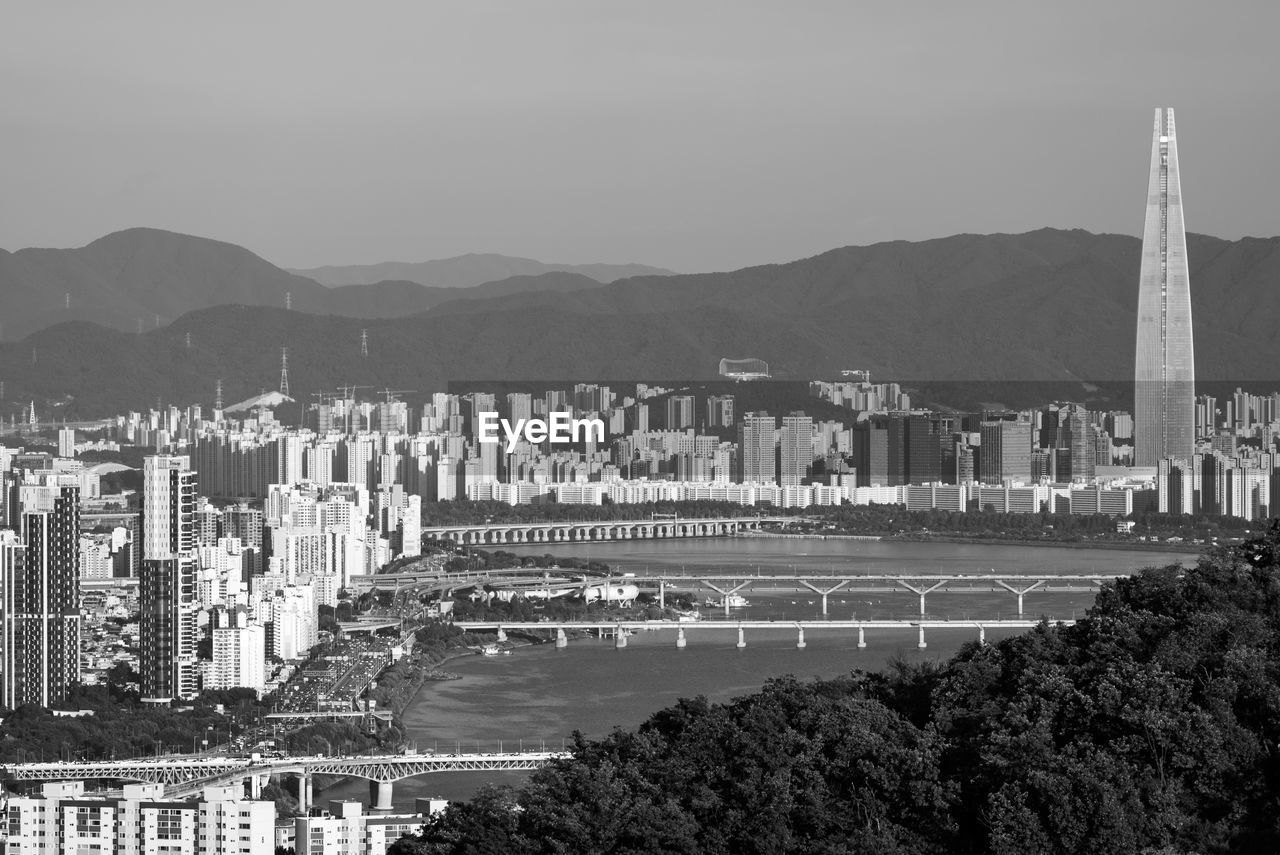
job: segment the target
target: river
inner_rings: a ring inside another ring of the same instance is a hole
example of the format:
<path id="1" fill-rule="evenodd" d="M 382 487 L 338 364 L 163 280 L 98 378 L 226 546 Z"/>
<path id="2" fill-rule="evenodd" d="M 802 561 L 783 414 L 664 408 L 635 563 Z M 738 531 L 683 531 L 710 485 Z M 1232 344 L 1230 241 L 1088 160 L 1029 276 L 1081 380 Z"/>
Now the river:
<path id="1" fill-rule="evenodd" d="M 579 640 L 558 651 L 551 644 L 519 649 L 510 656 L 460 658 L 445 665 L 463 679 L 426 684 L 402 716 L 409 734 L 422 750 L 496 751 L 522 747 L 555 748 L 576 729 L 590 736 L 604 736 L 613 727 L 632 728 L 679 698 L 700 695 L 720 702 L 757 690 L 770 676 L 833 677 L 857 668 L 878 669 L 897 656 L 912 661 L 945 658 L 976 635 L 969 629 L 930 630 L 925 650 L 918 649 L 914 632 L 895 630 L 868 631 L 866 649 L 856 648 L 857 635 L 810 630 L 804 649 L 798 649 L 795 629 L 748 631 L 746 648 L 738 649 L 734 628 L 689 630 L 687 648 L 676 650 L 674 631 L 641 632 L 631 637 L 625 649 L 615 649 L 611 640 Z M 914 542 L 769 538 L 718 538 L 703 540 L 642 541 L 552 546 L 557 556 L 602 560 L 621 571 L 719 569 L 727 573 L 849 571 L 895 573 L 1124 574 L 1145 566 L 1194 562 L 1194 554 L 1105 549 Z M 528 773 L 446 773 L 402 780 L 395 785 L 395 807 L 410 809 L 416 796 L 467 797 L 486 781 L 518 785 Z M 828 599 L 830 619 L 879 619 L 919 617 L 919 602 L 913 595 L 836 594 Z M 1012 594 L 939 594 L 927 598 L 929 616 L 942 619 L 1012 617 L 1017 611 Z M 752 619 L 821 619 L 820 599 L 809 592 L 746 593 L 752 605 L 733 614 Z M 1026 616 L 1067 618 L 1082 615 L 1093 595 L 1030 595 L 1026 599 Z M 351 779 L 328 790 L 316 799 L 368 798 L 367 783 Z M 548 545 L 506 548 L 516 554 L 543 554 Z M 987 631 L 987 639 L 994 642 L 1008 632 Z"/>

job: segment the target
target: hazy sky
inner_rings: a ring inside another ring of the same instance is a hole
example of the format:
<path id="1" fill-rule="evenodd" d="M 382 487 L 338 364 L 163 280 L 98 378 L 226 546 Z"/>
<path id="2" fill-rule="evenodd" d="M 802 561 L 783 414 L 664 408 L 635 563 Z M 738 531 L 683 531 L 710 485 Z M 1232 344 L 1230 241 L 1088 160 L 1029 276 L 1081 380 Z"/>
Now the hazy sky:
<path id="1" fill-rule="evenodd" d="M 689 272 L 792 260 L 842 245 L 1054 226 L 1138 234 L 1142 225 L 1153 107 L 1175 106 L 1188 229 L 1228 237 L 1280 234 L 1280 64 L 1275 49 L 1280 3 L 1101 2 L 1097 3 L 601 2 L 318 3 L 5 3 L 0 39 L 0 247 L 78 246 L 113 230 L 142 224 L 232 241 L 286 267 L 424 259 L 493 251 L 559 262 L 644 262 Z"/>

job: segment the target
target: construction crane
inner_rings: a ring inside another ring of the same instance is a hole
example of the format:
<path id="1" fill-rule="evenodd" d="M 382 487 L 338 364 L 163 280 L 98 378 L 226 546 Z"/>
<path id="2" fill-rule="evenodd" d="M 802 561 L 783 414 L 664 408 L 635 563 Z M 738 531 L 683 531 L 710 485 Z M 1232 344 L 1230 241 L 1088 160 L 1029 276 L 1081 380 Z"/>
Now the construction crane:
<path id="1" fill-rule="evenodd" d="M 338 386 L 336 391 L 341 392 L 344 400 L 353 399 L 353 396 L 356 390 L 361 389 L 373 389 L 374 387 L 367 385 L 342 385 Z"/>
<path id="2" fill-rule="evenodd" d="M 387 404 L 392 403 L 396 396 L 404 394 L 416 393 L 418 390 L 393 390 L 388 388 L 383 390 L 376 390 L 374 394 L 381 394 L 385 395 Z"/>

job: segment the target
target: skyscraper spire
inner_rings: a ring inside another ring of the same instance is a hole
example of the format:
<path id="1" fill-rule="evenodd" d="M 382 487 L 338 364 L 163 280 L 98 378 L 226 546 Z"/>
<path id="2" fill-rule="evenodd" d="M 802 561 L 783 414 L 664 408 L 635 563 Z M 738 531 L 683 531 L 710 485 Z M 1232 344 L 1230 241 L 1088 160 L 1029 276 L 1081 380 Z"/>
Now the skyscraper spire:
<path id="1" fill-rule="evenodd" d="M 1156 108 L 1140 277 L 1135 367 L 1135 463 L 1139 466 L 1155 466 L 1163 458 L 1179 458 L 1189 462 L 1194 452 L 1194 361 L 1189 277 L 1173 108 Z"/>

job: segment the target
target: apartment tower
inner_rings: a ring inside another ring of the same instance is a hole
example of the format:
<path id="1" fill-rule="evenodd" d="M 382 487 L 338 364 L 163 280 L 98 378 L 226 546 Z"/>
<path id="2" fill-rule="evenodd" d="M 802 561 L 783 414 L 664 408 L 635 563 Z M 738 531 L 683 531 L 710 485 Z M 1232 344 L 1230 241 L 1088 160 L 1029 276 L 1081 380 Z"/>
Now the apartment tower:
<path id="1" fill-rule="evenodd" d="M 142 700 L 157 703 L 189 698 L 197 694 L 196 643 L 196 513 L 197 479 L 188 457 L 158 455 L 145 458 L 143 476 L 143 545 L 140 581 L 140 684 Z"/>

